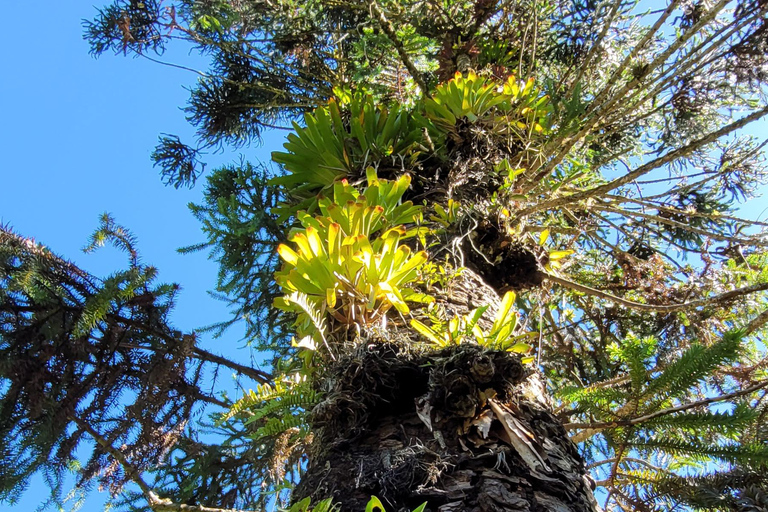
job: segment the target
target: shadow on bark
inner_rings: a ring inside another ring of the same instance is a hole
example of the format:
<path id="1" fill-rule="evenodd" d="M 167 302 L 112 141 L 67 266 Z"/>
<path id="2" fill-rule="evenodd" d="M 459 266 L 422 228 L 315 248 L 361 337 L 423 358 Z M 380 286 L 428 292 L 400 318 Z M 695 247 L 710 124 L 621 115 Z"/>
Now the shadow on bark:
<path id="1" fill-rule="evenodd" d="M 294 501 L 309 496 L 315 501 L 332 496 L 344 511 L 363 511 L 372 494 L 378 496 L 390 511 L 410 510 L 427 501 L 427 510 L 444 512 L 455 511 L 552 511 L 575 512 L 598 510 L 583 462 L 559 421 L 551 413 L 546 392 L 537 373 L 522 366 L 517 356 L 464 344 L 425 354 L 393 344 L 360 345 L 350 356 L 338 362 L 327 372 L 325 398 L 311 413 L 317 434 L 310 466 L 294 493 Z"/>

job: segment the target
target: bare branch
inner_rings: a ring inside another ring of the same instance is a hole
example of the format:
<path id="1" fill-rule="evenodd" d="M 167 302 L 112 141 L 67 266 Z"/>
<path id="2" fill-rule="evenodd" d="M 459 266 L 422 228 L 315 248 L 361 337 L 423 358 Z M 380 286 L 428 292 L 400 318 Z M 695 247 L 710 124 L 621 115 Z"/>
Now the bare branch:
<path id="1" fill-rule="evenodd" d="M 670 313 L 711 305 L 760 291 L 768 290 L 768 283 L 760 283 L 753 285 L 747 286 L 711 297 L 681 304 L 661 305 L 645 304 L 627 300 L 597 289 L 581 284 L 542 271 L 542 277 L 565 287 L 569 289 L 608 300 L 625 307 L 637 310 Z"/>
<path id="2" fill-rule="evenodd" d="M 127 477 L 137 485 L 147 500 L 150 504 L 156 497 L 151 488 L 142 478 L 139 470 L 132 465 L 121 451 L 117 449 L 98 432 L 87 422 L 72 414 L 69 419 L 76 424 L 81 429 L 92 437 L 96 443 L 100 446 L 120 464 L 123 468 Z"/>
<path id="3" fill-rule="evenodd" d="M 584 200 L 607 193 L 638 178 L 657 168 L 661 167 L 687 155 L 694 151 L 727 135 L 743 127 L 752 122 L 760 119 L 768 114 L 768 106 L 694 141 L 682 147 L 672 151 L 639 167 L 623 176 L 603 185 L 567 196 L 556 198 L 527 207 L 515 212 L 515 220 L 536 212 L 563 206 L 575 202 Z"/>
<path id="4" fill-rule="evenodd" d="M 745 335 L 749 335 L 762 328 L 768 321 L 768 309 L 761 313 L 747 324 L 744 329 Z"/>
<path id="5" fill-rule="evenodd" d="M 272 382 L 273 379 L 271 374 L 265 372 L 248 366 L 242 365 L 231 360 L 207 351 L 195 346 L 194 355 L 199 360 L 224 366 L 234 370 L 262 384 Z"/>
<path id="6" fill-rule="evenodd" d="M 377 20 L 382 29 L 393 44 L 400 58 L 408 71 L 421 90 L 424 97 L 429 97 L 429 91 L 426 83 L 421 73 L 417 68 L 406 51 L 404 45 L 399 39 L 393 26 L 384 13 L 375 1 L 371 1 L 369 5 L 371 13 Z"/>

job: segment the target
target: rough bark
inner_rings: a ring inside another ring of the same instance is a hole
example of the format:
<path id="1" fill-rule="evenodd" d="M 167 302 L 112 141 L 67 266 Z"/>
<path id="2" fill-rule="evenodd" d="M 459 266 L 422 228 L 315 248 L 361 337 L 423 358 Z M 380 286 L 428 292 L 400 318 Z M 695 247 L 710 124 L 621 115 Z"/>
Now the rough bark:
<path id="1" fill-rule="evenodd" d="M 461 345 L 430 353 L 416 353 L 405 344 L 373 343 L 361 346 L 329 371 L 325 399 L 312 413 L 317 436 L 314 453 L 304 478 L 293 493 L 296 500 L 309 496 L 317 500 L 333 496 L 343 511 L 362 511 L 372 495 L 378 496 L 390 511 L 412 510 L 426 501 L 430 511 L 540 511 L 585 512 L 598 510 L 582 460 L 559 421 L 552 414 L 539 375 L 508 352 L 489 351 L 473 345 Z"/>

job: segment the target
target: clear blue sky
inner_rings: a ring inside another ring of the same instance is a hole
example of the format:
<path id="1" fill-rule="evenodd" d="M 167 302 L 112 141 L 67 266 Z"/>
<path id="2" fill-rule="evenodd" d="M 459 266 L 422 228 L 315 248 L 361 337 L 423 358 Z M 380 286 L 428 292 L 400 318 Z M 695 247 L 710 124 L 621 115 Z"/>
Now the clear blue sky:
<path id="1" fill-rule="evenodd" d="M 191 142 L 193 129 L 187 125 L 181 108 L 188 97 L 183 85 L 191 85 L 196 78 L 191 73 L 154 64 L 146 60 L 106 55 L 97 60 L 88 55 L 88 46 L 82 39 L 81 19 L 93 17 L 95 10 L 91 1 L 76 0 L 32 5 L 24 2 L 6 2 L 2 8 L 6 22 L 0 34 L 0 53 L 4 69 L 0 83 L 0 141 L 3 157 L 0 167 L 0 219 L 25 235 L 30 236 L 97 275 L 104 275 L 124 265 L 123 255 L 108 249 L 86 256 L 81 251 L 102 212 L 108 211 L 137 235 L 144 261 L 160 268 L 160 280 L 181 283 L 183 288 L 173 320 L 179 329 L 190 330 L 222 319 L 226 313 L 223 305 L 205 294 L 214 287 L 216 266 L 201 253 L 183 256 L 176 253 L 176 248 L 202 241 L 198 223 L 191 217 L 185 205 L 201 198 L 201 186 L 189 191 L 163 187 L 148 158 L 160 132 L 174 133 Z M 204 339 L 205 348 L 230 355 L 241 345 L 237 331 L 219 340 Z M 23 501 L 12 510 L 33 511 L 47 492 L 39 479 L 34 481 Z M 285 133 L 270 134 L 264 147 L 243 150 L 245 157 L 267 159 L 270 151 L 278 148 Z M 81 511 L 92 512 L 103 510 L 104 498 L 92 494 Z M 168 53 L 163 59 L 205 66 L 184 53 Z M 233 160 L 233 155 L 218 155 L 208 161 L 215 165 Z M 754 216 L 762 211 L 759 200 L 750 209 Z M 246 361 L 250 354 L 242 350 L 236 357 Z"/>
<path id="2" fill-rule="evenodd" d="M 189 213 L 186 204 L 201 199 L 202 187 L 180 191 L 163 185 L 148 158 L 161 132 L 175 133 L 191 143 L 193 133 L 180 110 L 188 96 L 183 86 L 195 83 L 193 73 L 161 66 L 146 60 L 105 55 L 97 60 L 88 55 L 88 45 L 82 39 L 81 19 L 93 17 L 98 0 L 30 4 L 22 2 L 5 2 L 2 9 L 6 25 L 0 33 L 0 55 L 4 70 L 0 82 L 0 146 L 3 156 L 0 166 L 0 221 L 31 237 L 100 277 L 124 266 L 126 260 L 120 252 L 106 248 L 88 256 L 81 252 L 101 213 L 107 211 L 136 234 L 144 261 L 160 268 L 160 281 L 180 283 L 183 288 L 174 317 L 175 326 L 188 331 L 226 318 L 224 304 L 209 297 L 206 292 L 214 287 L 216 267 L 204 254 L 178 255 L 176 248 L 203 241 L 199 226 Z M 0 503 L 0 510 L 32 511 L 48 493 L 38 478 L 15 508 Z M 221 340 L 204 339 L 204 347 L 215 352 L 233 354 L 242 344 L 235 330 Z M 275 133 L 263 147 L 243 150 L 245 157 L 269 159 L 269 152 L 278 147 L 285 133 Z M 103 511 L 103 497 L 90 496 L 81 512 Z M 166 60 L 204 65 L 182 52 L 166 54 Z M 217 155 L 209 161 L 216 165 L 236 159 L 231 155 Z M 241 361 L 250 359 L 248 349 L 235 353 Z"/>

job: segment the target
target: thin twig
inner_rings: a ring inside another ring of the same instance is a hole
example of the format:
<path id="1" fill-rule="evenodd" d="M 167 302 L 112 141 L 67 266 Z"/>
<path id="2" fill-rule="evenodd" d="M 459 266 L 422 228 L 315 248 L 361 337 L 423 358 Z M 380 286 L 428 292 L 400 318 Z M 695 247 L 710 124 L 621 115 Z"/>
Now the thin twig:
<path id="1" fill-rule="evenodd" d="M 139 470 L 129 462 L 123 453 L 115 447 L 85 421 L 75 416 L 70 416 L 70 420 L 77 424 L 77 426 L 90 435 L 99 446 L 100 446 L 122 466 L 127 477 L 138 486 L 145 498 L 150 509 L 154 512 L 248 512 L 248 511 L 236 509 L 227 509 L 194 505 L 180 504 L 174 503 L 168 499 L 160 498 L 143 479 Z"/>
<path id="2" fill-rule="evenodd" d="M 421 72 L 417 68 L 406 51 L 404 45 L 399 39 L 393 26 L 384 13 L 375 1 L 371 1 L 369 5 L 372 16 L 376 17 L 381 28 L 393 44 L 401 60 L 422 92 L 423 96 L 429 97 L 429 90 Z"/>
<path id="3" fill-rule="evenodd" d="M 632 171 L 606 184 L 580 192 L 538 203 L 522 209 L 514 213 L 513 222 L 532 213 L 562 206 L 605 194 L 634 180 L 658 168 L 675 161 L 706 145 L 715 141 L 743 127 L 752 122 L 760 119 L 768 114 L 768 106 L 721 128 L 682 147 L 672 151 L 643 165 Z"/>
<path id="4" fill-rule="evenodd" d="M 759 390 L 768 387 L 768 379 L 758 382 L 744 389 L 724 395 L 704 399 L 694 402 L 684 404 L 634 418 L 625 420 L 618 420 L 610 422 L 581 423 L 568 423 L 564 424 L 565 430 L 586 429 L 571 436 L 571 440 L 576 443 L 582 442 L 596 433 L 609 428 L 623 427 L 637 425 L 661 417 L 699 407 L 740 397 Z"/>
<path id="5" fill-rule="evenodd" d="M 760 283 L 740 288 L 707 298 L 679 304 L 656 305 L 639 303 L 618 297 L 606 292 L 551 274 L 541 271 L 542 277 L 572 290 L 590 295 L 599 297 L 625 307 L 637 310 L 670 313 L 711 305 L 715 303 L 722 302 L 739 297 L 760 291 L 768 290 L 768 283 Z"/>

